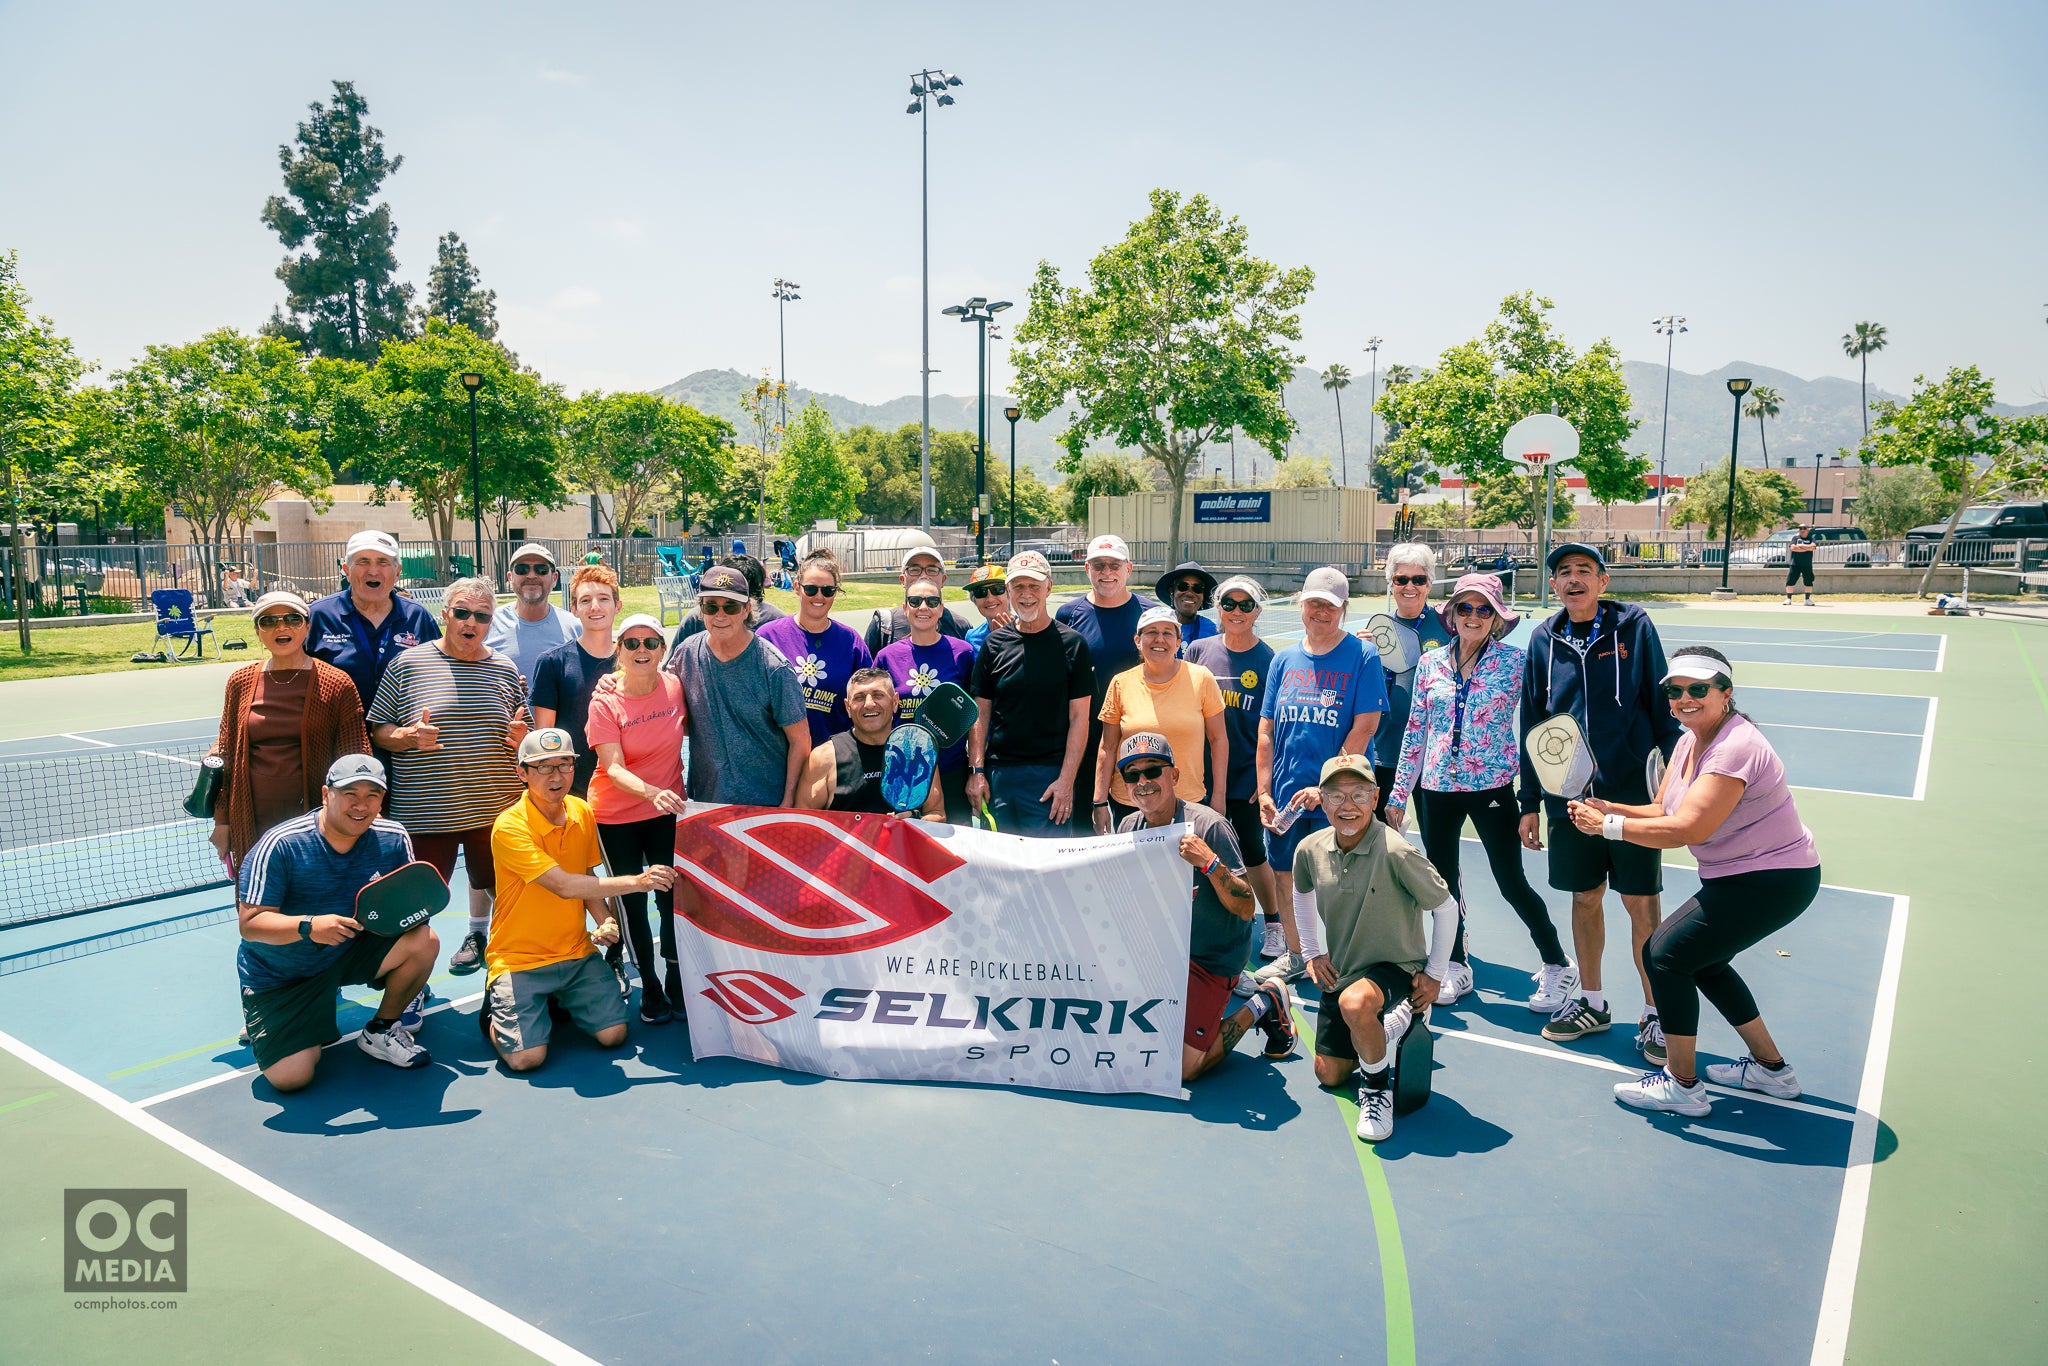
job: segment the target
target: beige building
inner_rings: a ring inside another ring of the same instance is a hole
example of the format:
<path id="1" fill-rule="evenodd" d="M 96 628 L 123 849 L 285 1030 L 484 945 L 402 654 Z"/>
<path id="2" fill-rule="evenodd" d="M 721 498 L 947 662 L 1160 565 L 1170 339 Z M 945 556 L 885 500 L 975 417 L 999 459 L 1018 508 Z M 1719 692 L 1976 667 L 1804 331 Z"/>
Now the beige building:
<path id="1" fill-rule="evenodd" d="M 325 511 L 317 510 L 310 500 L 294 496 L 267 500 L 262 506 L 267 519 L 251 523 L 250 539 L 257 544 L 298 544 L 343 543 L 360 530 L 382 530 L 402 541 L 432 540 L 432 526 L 415 515 L 403 495 L 394 489 L 384 504 L 373 503 L 374 486 L 337 484 L 326 491 L 332 503 Z M 573 540 L 593 535 L 593 497 L 607 515 L 611 509 L 609 495 L 585 495 L 561 509 L 514 515 L 508 526 L 508 539 Z M 171 544 L 192 543 L 191 526 L 180 517 L 166 517 L 166 532 Z M 455 528 L 458 540 L 468 539 L 471 525 L 464 520 Z M 492 534 L 487 520 L 486 535 Z"/>
<path id="2" fill-rule="evenodd" d="M 1318 489 L 1249 490 L 1245 489 L 1190 490 L 1182 494 L 1181 536 L 1187 543 L 1362 542 L 1368 538 L 1375 498 L 1368 489 L 1327 487 Z M 1117 534 L 1132 544 L 1153 543 L 1163 546 L 1171 533 L 1171 494 L 1156 491 L 1111 497 L 1101 496 L 1090 498 L 1088 535 Z"/>

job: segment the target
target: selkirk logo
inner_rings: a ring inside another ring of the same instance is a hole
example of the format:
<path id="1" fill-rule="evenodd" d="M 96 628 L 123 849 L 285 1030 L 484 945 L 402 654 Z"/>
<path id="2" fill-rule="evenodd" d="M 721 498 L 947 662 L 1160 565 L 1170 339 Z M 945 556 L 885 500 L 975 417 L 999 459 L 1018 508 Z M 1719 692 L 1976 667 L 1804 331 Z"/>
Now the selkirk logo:
<path id="1" fill-rule="evenodd" d="M 792 1017 L 796 1012 L 790 1003 L 804 994 L 792 984 L 774 975 L 750 969 L 736 969 L 712 973 L 707 976 L 707 988 L 700 993 L 741 1022 L 754 1025 L 765 1025 Z"/>
<path id="2" fill-rule="evenodd" d="M 947 919 L 952 912 L 926 890 L 965 862 L 913 822 L 849 813 L 728 806 L 684 818 L 676 829 L 676 910 L 707 933 L 733 944 L 791 956 L 828 956 L 869 950 L 924 932 Z"/>

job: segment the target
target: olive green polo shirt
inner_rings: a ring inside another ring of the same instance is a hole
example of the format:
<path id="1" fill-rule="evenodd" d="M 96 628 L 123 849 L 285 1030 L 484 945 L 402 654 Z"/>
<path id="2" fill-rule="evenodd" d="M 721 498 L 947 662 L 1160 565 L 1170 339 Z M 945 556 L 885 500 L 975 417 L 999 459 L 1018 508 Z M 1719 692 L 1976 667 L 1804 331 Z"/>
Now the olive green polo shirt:
<path id="1" fill-rule="evenodd" d="M 1294 856 L 1295 889 L 1314 893 L 1324 932 L 1322 942 L 1338 978 L 1338 990 L 1363 977 L 1375 963 L 1392 963 L 1411 973 L 1423 969 L 1428 957 L 1427 911 L 1451 899 L 1451 892 L 1424 853 L 1376 818 L 1350 852 L 1338 849 L 1335 830 L 1327 826 L 1301 840 Z"/>

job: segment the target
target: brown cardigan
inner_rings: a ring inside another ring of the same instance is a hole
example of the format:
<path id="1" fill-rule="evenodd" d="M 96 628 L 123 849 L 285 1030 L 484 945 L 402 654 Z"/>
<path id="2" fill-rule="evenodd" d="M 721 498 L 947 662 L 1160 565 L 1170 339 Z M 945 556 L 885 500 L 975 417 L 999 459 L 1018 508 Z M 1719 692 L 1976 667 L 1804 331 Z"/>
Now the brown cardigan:
<path id="1" fill-rule="evenodd" d="M 360 699 L 349 675 L 324 661 L 310 660 L 312 669 L 301 731 L 301 766 L 306 810 L 316 809 L 327 768 L 342 754 L 371 752 Z M 253 790 L 247 758 L 245 732 L 256 683 L 265 665 L 258 662 L 236 671 L 227 683 L 215 752 L 226 760 L 225 780 L 215 807 L 215 822 L 228 830 L 230 856 L 237 867 L 263 832 L 254 829 Z"/>

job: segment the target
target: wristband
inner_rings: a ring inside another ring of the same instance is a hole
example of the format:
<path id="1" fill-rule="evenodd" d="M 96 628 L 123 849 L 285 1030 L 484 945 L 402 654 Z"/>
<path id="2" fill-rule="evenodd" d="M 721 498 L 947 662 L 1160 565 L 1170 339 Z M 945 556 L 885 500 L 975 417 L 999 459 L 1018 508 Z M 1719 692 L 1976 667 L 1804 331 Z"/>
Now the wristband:
<path id="1" fill-rule="evenodd" d="M 1211 861 L 1201 870 L 1203 877 L 1211 876 L 1220 864 L 1220 857 L 1212 855 Z"/>
<path id="2" fill-rule="evenodd" d="M 1096 809 L 1110 808 L 1111 802 L 1106 801 L 1095 801 L 1092 806 Z"/>
<path id="3" fill-rule="evenodd" d="M 1609 813 L 1603 817 L 1601 834 L 1604 838 L 1611 841 L 1621 841 L 1625 839 L 1623 826 L 1625 818 L 1621 815 Z"/>
<path id="4" fill-rule="evenodd" d="M 983 774 L 987 771 L 984 766 L 978 764 L 970 765 L 969 770 L 971 774 Z"/>

